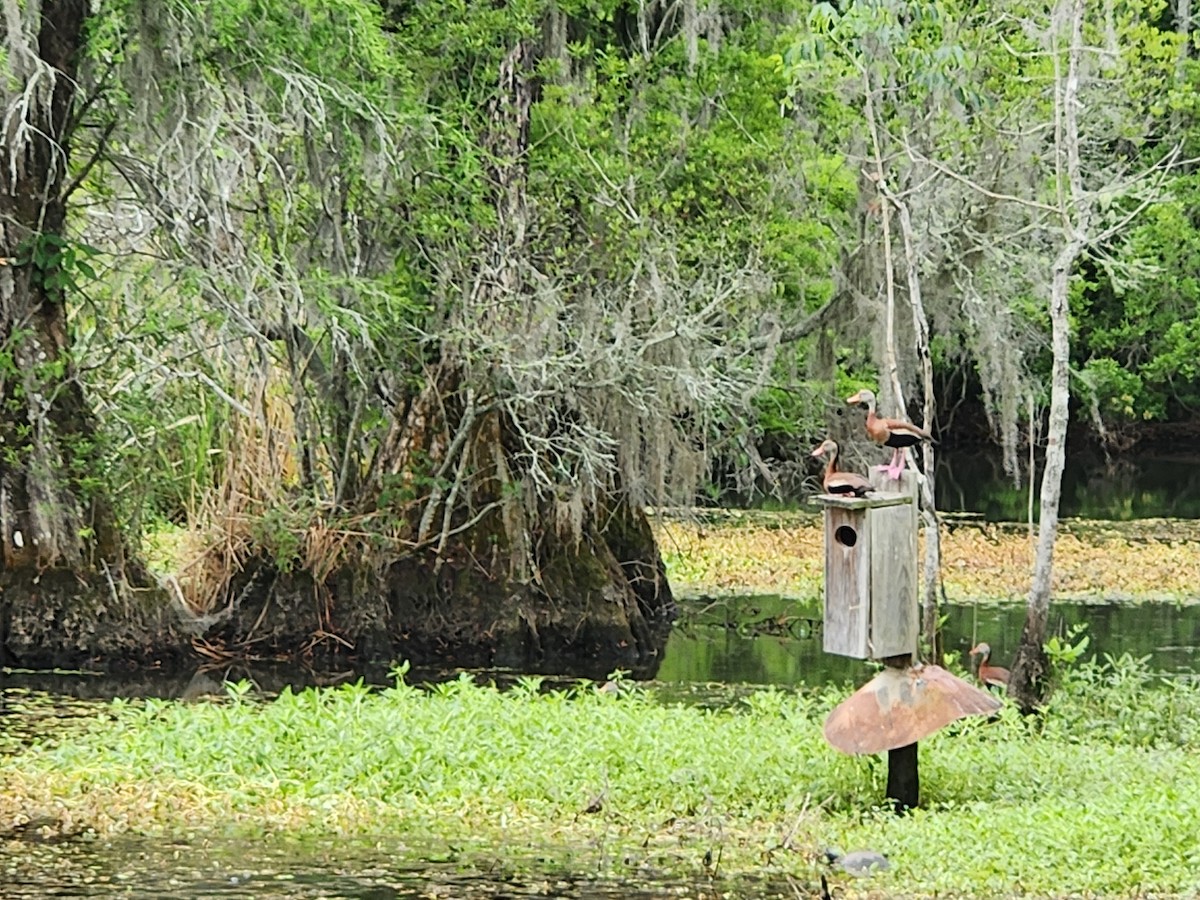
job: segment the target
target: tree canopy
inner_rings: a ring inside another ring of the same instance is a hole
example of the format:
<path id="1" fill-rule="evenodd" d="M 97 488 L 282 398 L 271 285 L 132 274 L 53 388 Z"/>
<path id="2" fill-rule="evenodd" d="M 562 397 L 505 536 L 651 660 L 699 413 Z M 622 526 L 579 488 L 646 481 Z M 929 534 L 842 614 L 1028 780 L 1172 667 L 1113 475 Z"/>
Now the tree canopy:
<path id="1" fill-rule="evenodd" d="M 1189 421 L 1199 397 L 1196 252 L 1193 31 L 1159 1 L 1088 6 L 1078 89 L 1083 181 L 1065 202 L 1052 86 L 1061 75 L 1055 4 L 796 0 L 535 0 L 418 4 L 395 0 L 48 3 L 4 4 L 5 251 L 12 295 L 63 316 L 42 335 L 11 302 L 3 319 L 3 373 L 30 372 L 50 333 L 61 334 L 37 376 L 3 395 L 25 425 L 8 437 L 10 473 L 41 473 L 42 516 L 67 562 L 88 557 L 87 497 L 104 499 L 114 526 L 134 536 L 156 520 L 189 524 L 207 549 L 178 592 L 193 614 L 215 616 L 250 559 L 323 577 L 372 554 L 382 567 L 420 556 L 434 587 L 451 559 L 464 571 L 490 552 L 529 584 L 546 575 L 563 546 L 598 541 L 615 509 L 796 490 L 806 454 L 853 385 L 876 384 L 919 400 L 942 393 L 937 425 L 953 429 L 956 402 L 975 406 L 1015 472 L 1017 443 L 1045 414 L 1051 366 L 1048 294 L 1063 210 L 1088 211 L 1088 233 L 1070 270 L 1070 386 L 1081 420 L 1109 439 L 1137 439 L 1136 423 Z M 73 385 L 82 422 L 49 434 L 35 396 L 56 382 Z M 23 212 L 18 200 L 49 186 L 55 200 Z M 66 491 L 49 490 L 67 457 L 77 459 Z M 927 342 L 932 379 L 917 362 Z M 69 5 L 76 31 L 57 19 Z"/>

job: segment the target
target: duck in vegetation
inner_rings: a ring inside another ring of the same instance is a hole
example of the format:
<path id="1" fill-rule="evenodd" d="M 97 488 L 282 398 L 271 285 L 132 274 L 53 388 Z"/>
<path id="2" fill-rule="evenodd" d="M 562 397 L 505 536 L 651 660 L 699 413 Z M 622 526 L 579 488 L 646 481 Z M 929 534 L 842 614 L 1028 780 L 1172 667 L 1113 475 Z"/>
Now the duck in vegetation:
<path id="1" fill-rule="evenodd" d="M 839 445 L 831 439 L 827 439 L 810 454 L 815 458 L 824 457 L 827 461 L 822 483 L 824 493 L 862 497 L 874 489 L 867 478 L 859 474 L 839 470 L 838 464 Z"/>
<path id="2" fill-rule="evenodd" d="M 977 670 L 978 679 L 986 688 L 997 687 L 1007 688 L 1010 678 L 1010 673 L 1008 669 L 1000 666 L 993 666 L 989 664 L 991 649 L 987 643 L 981 642 L 971 649 L 969 655 L 973 658 L 977 656 L 980 657 Z"/>
<path id="3" fill-rule="evenodd" d="M 876 413 L 876 396 L 871 390 L 863 389 L 846 399 L 849 405 L 863 405 L 867 406 L 866 430 L 869 437 L 877 444 L 893 448 L 893 455 L 888 465 L 875 467 L 887 472 L 891 479 L 898 480 L 904 469 L 905 461 L 904 449 L 917 445 L 922 441 L 934 441 L 932 434 L 927 430 L 905 421 L 898 419 L 880 417 Z"/>
<path id="4" fill-rule="evenodd" d="M 826 862 L 831 865 L 835 866 L 852 875 L 859 877 L 867 876 L 891 869 L 891 864 L 886 855 L 870 849 L 852 851 L 844 854 L 835 848 L 828 848 L 823 851 Z"/>

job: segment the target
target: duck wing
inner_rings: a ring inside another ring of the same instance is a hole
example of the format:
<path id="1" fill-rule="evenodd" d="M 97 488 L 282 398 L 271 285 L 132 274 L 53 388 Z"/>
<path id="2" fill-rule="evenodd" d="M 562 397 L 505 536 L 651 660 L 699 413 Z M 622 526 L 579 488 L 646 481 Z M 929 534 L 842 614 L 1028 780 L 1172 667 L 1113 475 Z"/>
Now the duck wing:
<path id="1" fill-rule="evenodd" d="M 860 497 L 873 490 L 871 483 L 863 476 L 856 473 L 838 472 L 827 473 L 824 479 L 823 486 L 826 493 L 849 495 Z"/>
<path id="2" fill-rule="evenodd" d="M 883 419 L 882 421 L 886 427 L 887 432 L 892 436 L 907 436 L 917 441 L 922 440 L 934 442 L 934 437 L 928 430 L 906 421 L 895 419 Z"/>

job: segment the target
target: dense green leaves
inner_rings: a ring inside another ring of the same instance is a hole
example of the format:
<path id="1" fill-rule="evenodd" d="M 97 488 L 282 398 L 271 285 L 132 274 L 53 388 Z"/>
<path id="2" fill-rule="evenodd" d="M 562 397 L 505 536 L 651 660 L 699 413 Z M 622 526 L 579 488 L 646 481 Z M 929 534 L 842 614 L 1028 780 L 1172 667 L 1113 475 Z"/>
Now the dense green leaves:
<path id="1" fill-rule="evenodd" d="M 760 691 L 731 708 L 715 710 L 661 704 L 637 687 L 552 689 L 533 678 L 504 693 L 463 679 L 423 691 L 402 684 L 378 692 L 359 685 L 283 694 L 267 703 L 252 697 L 248 684 L 229 686 L 227 698 L 193 702 L 115 702 L 92 720 L 88 731 L 0 759 L 0 808 L 6 815 L 45 816 L 42 805 L 76 829 L 193 835 L 213 826 L 234 834 L 391 834 L 400 838 L 538 843 L 547 855 L 576 856 L 597 841 L 611 859 L 648 857 L 670 876 L 694 873 L 705 850 L 721 857 L 720 877 L 793 877 L 815 883 L 824 847 L 873 848 L 888 854 L 893 868 L 870 883 L 887 895 L 932 896 L 1186 895 L 1197 888 L 1193 822 L 1200 813 L 1200 763 L 1190 749 L 1200 732 L 1200 695 L 1189 682 L 1162 681 L 1128 658 L 1070 668 L 1046 711 L 1027 719 L 1008 706 L 993 720 L 964 720 L 922 743 L 922 808 L 902 818 L 880 810 L 886 769 L 878 757 L 852 758 L 835 752 L 821 737 L 821 722 L 845 692 L 802 693 Z"/>
<path id="2" fill-rule="evenodd" d="M 1088 281 L 1076 321 L 1080 339 L 1079 358 L 1106 417 L 1118 423 L 1155 419 L 1187 417 L 1200 400 L 1200 368 L 1196 367 L 1200 344 L 1200 279 L 1200 216 L 1196 175 L 1188 174 L 1174 180 L 1171 197 L 1147 210 L 1144 223 L 1131 233 L 1119 252 L 1120 268 L 1098 269 Z"/>
<path id="3" fill-rule="evenodd" d="M 827 407 L 848 383 L 877 377 L 885 211 L 892 214 L 874 171 L 912 215 L 914 265 L 933 330 L 934 360 L 946 382 L 966 383 L 1013 446 L 1017 419 L 1045 396 L 1049 236 L 1060 225 L 1061 166 L 1053 151 L 1055 39 L 1050 7 L 1011 0 L 998 9 L 949 0 L 934 3 L 729 0 L 705 9 L 614 2 L 402 3 L 233 0 L 204 4 L 104 3 L 89 20 L 84 113 L 75 137 L 81 206 L 69 244 L 99 248 L 50 276 L 70 292 L 89 382 L 123 484 L 151 465 L 160 475 L 144 499 L 150 514 L 182 519 L 207 488 L 231 477 L 218 468 L 248 411 L 271 425 L 282 480 L 329 504 L 370 503 L 383 437 L 437 364 L 460 365 L 484 399 L 500 404 L 522 438 L 514 452 L 543 495 L 551 485 L 646 486 L 637 496 L 692 502 L 711 473 L 755 473 L 754 453 L 779 457 L 828 425 Z M 1076 290 L 1075 393 L 1112 424 L 1185 417 L 1200 400 L 1192 174 L 1138 181 L 1192 133 L 1193 67 L 1161 2 L 1092 10 L 1085 38 L 1096 48 L 1083 85 L 1087 187 L 1099 224 Z M 894 264 L 905 253 L 894 218 L 887 233 Z M 897 263 L 894 287 L 902 305 L 907 285 Z M 901 378 L 913 385 L 913 360 L 901 358 Z"/>

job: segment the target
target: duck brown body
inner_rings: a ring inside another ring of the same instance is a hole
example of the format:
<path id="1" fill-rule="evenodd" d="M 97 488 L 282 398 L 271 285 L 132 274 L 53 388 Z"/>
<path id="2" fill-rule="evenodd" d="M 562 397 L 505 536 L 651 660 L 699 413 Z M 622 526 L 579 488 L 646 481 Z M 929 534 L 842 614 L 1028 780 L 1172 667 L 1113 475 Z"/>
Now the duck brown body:
<path id="1" fill-rule="evenodd" d="M 1010 671 L 1006 668 L 989 664 L 991 650 L 989 644 L 981 642 L 971 649 L 970 657 L 980 656 L 977 673 L 980 681 L 985 687 L 1007 687 L 1010 679 Z"/>
<path id="2" fill-rule="evenodd" d="M 882 470 L 886 470 L 893 479 L 898 479 L 904 468 L 904 449 L 925 441 L 933 442 L 934 438 L 930 432 L 911 423 L 898 419 L 881 417 L 876 414 L 876 397 L 872 391 L 864 389 L 846 399 L 849 405 L 866 404 L 868 411 L 865 427 L 868 435 L 876 444 L 893 448 L 893 455 L 888 465 L 876 467 Z"/>
<path id="3" fill-rule="evenodd" d="M 822 483 L 825 493 L 862 497 L 874 489 L 866 477 L 855 473 L 841 471 L 838 467 L 839 446 L 834 440 L 827 439 L 811 453 L 814 458 L 826 458 L 826 467 Z"/>

